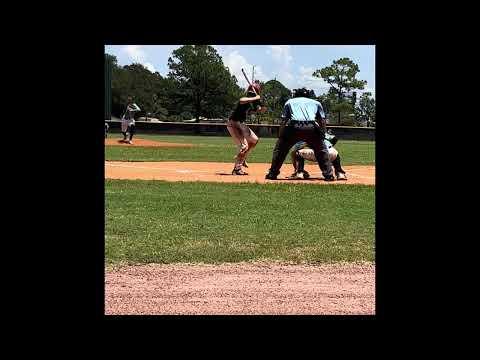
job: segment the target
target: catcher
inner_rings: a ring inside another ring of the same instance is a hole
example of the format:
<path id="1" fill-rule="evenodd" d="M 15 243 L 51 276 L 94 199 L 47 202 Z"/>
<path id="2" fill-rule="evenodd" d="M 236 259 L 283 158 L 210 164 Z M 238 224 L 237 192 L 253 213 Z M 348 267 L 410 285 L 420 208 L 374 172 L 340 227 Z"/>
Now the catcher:
<path id="1" fill-rule="evenodd" d="M 291 154 L 292 162 L 295 172 L 288 178 L 295 179 L 307 179 L 311 176 L 304 168 L 305 160 L 317 162 L 313 149 L 309 148 L 306 142 L 300 141 L 292 148 Z M 328 155 L 334 169 L 337 180 L 347 180 L 345 172 L 341 166 L 341 161 L 339 153 L 334 147 L 338 140 L 335 135 L 326 132 L 324 142 L 328 150 Z"/>
<path id="2" fill-rule="evenodd" d="M 234 142 L 237 146 L 237 152 L 235 159 L 234 167 L 232 171 L 232 175 L 249 175 L 241 167 L 247 167 L 246 158 L 249 152 L 255 147 L 259 140 L 257 136 L 245 123 L 248 114 L 252 112 L 263 112 L 267 109 L 262 105 L 260 95 L 261 88 L 259 83 L 255 82 L 247 88 L 247 97 L 241 97 L 227 123 L 227 128 Z"/>

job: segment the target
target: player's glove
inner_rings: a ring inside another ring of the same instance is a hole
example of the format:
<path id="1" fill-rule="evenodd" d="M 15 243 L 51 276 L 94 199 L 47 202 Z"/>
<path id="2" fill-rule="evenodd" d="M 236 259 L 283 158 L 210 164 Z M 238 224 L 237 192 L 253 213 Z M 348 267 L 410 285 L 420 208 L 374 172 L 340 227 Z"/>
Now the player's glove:
<path id="1" fill-rule="evenodd" d="M 338 140 L 338 139 L 335 135 L 330 132 L 329 132 L 325 134 L 326 141 L 327 139 L 334 147 Z"/>

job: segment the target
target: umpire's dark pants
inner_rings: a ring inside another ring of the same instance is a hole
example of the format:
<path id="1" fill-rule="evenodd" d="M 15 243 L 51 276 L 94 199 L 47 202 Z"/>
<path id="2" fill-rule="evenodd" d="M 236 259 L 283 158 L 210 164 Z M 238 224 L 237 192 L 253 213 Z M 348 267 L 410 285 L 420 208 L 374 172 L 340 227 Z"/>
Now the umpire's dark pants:
<path id="1" fill-rule="evenodd" d="M 305 141 L 309 147 L 313 149 L 316 158 L 322 173 L 324 177 L 329 177 L 333 176 L 332 165 L 328 155 L 328 150 L 324 142 L 325 134 L 317 124 L 313 122 L 291 122 L 280 130 L 280 134 L 273 151 L 272 162 L 269 172 L 275 176 L 280 173 L 280 169 L 289 151 L 293 145 L 299 141 Z"/>

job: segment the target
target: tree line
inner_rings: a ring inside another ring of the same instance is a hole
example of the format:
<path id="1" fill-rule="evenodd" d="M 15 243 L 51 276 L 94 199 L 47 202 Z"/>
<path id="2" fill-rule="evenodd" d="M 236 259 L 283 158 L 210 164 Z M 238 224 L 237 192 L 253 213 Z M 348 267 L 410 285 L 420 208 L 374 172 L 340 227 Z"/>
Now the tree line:
<path id="1" fill-rule="evenodd" d="M 111 61 L 112 73 L 112 114 L 117 117 L 122 116 L 128 96 L 132 96 L 143 111 L 137 115 L 156 118 L 162 121 L 181 121 L 193 119 L 198 122 L 200 118 L 227 119 L 239 98 L 244 95 L 245 90 L 239 86 L 236 78 L 223 63 L 222 58 L 212 46 L 204 45 L 185 45 L 173 51 L 168 60 L 169 72 L 166 77 L 157 72 L 153 73 L 141 64 L 136 63 L 120 67 L 116 57 L 105 53 L 106 61 Z M 375 126 L 375 102 L 370 93 L 365 92 L 357 99 L 356 90 L 363 90 L 367 82 L 356 78 L 359 68 L 353 61 L 347 58 L 340 58 L 330 66 L 314 71 L 313 76 L 321 78 L 331 86 L 328 93 L 317 96 L 312 89 L 309 97 L 319 100 L 325 109 L 330 124 Z M 273 124 L 278 123 L 284 104 L 298 89 L 289 89 L 276 79 L 261 83 L 263 100 L 268 110 L 260 115 L 251 115 L 250 122 Z"/>

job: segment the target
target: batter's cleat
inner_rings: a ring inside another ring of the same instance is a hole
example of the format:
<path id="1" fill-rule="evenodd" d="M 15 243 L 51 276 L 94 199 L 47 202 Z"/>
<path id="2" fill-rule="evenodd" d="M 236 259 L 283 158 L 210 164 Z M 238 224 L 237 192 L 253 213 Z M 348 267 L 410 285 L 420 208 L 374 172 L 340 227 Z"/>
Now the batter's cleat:
<path id="1" fill-rule="evenodd" d="M 347 180 L 346 174 L 341 172 L 340 172 L 336 174 L 337 180 Z"/>
<path id="2" fill-rule="evenodd" d="M 272 180 L 277 180 L 277 175 L 275 175 L 269 172 L 269 173 L 266 174 L 265 179 Z"/>
<path id="3" fill-rule="evenodd" d="M 239 169 L 234 168 L 232 171 L 232 175 L 248 175 L 248 173 L 244 172 L 241 168 Z"/>
<path id="4" fill-rule="evenodd" d="M 333 175 L 329 175 L 331 176 L 324 177 L 324 181 L 330 182 L 331 181 L 335 181 L 335 177 Z"/>

